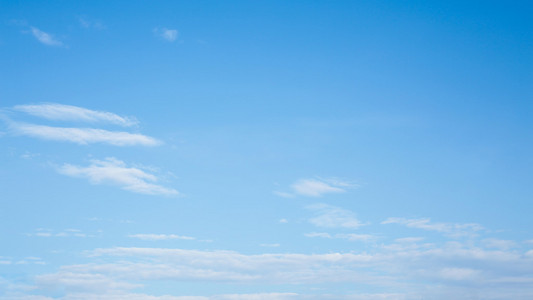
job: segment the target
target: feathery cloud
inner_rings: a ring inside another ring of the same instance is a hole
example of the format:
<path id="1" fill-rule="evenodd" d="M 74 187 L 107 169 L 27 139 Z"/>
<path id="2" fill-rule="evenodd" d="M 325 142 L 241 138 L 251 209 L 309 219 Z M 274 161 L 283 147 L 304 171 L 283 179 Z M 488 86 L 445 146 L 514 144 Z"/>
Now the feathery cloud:
<path id="1" fill-rule="evenodd" d="M 62 42 L 56 39 L 50 34 L 40 30 L 39 29 L 35 27 L 31 27 L 31 32 L 34 37 L 40 42 L 43 44 L 50 46 L 63 46 Z"/>
<path id="2" fill-rule="evenodd" d="M 273 191 L 273 193 L 281 197 L 287 198 L 291 198 L 297 195 L 312 197 L 320 197 L 326 194 L 333 193 L 341 193 L 346 192 L 347 189 L 352 188 L 356 188 L 358 185 L 351 183 L 333 178 L 324 179 L 320 178 L 318 179 L 308 178 L 298 180 L 290 186 L 292 192 L 277 191 Z"/>
<path id="3" fill-rule="evenodd" d="M 66 164 L 58 168 L 58 172 L 68 176 L 86 178 L 93 184 L 106 184 L 115 185 L 125 190 L 137 193 L 152 195 L 160 195 L 171 196 L 178 195 L 178 191 L 174 189 L 164 187 L 160 185 L 154 184 L 158 179 L 155 175 L 146 172 L 140 169 L 132 167 L 128 167 L 124 162 L 113 158 L 107 158 L 104 160 L 91 160 L 91 165 L 84 167 Z"/>
<path id="4" fill-rule="evenodd" d="M 109 123 L 122 126 L 130 126 L 138 124 L 138 122 L 135 118 L 120 116 L 110 112 L 91 110 L 86 108 L 68 105 L 53 103 L 49 103 L 46 104 L 18 105 L 13 107 L 14 110 L 20 111 L 35 116 L 51 120 L 68 121 L 76 121 L 96 123 L 98 122 Z"/>
<path id="5" fill-rule="evenodd" d="M 11 123 L 10 127 L 13 133 L 48 140 L 73 142 L 82 145 L 94 143 L 104 143 L 116 146 L 132 146 L 136 145 L 151 146 L 156 146 L 162 143 L 154 138 L 140 134 L 136 134 L 127 132 L 111 131 L 102 129 L 88 128 L 80 128 L 56 127 L 24 123 Z"/>

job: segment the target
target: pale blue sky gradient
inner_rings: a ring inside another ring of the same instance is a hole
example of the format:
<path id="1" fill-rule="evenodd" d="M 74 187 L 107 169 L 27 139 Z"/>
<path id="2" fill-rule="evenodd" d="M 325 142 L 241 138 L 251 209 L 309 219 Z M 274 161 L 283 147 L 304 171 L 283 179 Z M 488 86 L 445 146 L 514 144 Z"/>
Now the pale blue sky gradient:
<path id="1" fill-rule="evenodd" d="M 527 1 L 162 1 L 58 1 L 52 2 L 0 1 L 0 299 L 153 299 L 158 300 L 281 299 L 533 299 L 532 169 L 533 137 L 533 5 Z"/>

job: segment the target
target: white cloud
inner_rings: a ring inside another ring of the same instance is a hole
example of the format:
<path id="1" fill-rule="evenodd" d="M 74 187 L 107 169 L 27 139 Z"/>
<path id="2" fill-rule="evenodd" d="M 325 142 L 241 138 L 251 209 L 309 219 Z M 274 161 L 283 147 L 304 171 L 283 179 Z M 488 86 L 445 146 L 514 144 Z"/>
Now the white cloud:
<path id="1" fill-rule="evenodd" d="M 52 103 L 47 104 L 23 105 L 18 105 L 12 108 L 15 110 L 30 114 L 36 116 L 51 120 L 68 121 L 78 121 L 95 123 L 100 122 L 109 123 L 122 126 L 130 126 L 138 124 L 138 122 L 135 118 L 120 116 L 110 112 L 101 111 L 97 111 L 75 106 Z"/>
<path id="2" fill-rule="evenodd" d="M 299 299 L 433 299 L 437 300 L 454 299 L 465 300 L 474 295 L 480 299 L 530 299 L 533 294 L 533 277 L 531 273 L 533 266 L 533 256 L 528 252 L 484 249 L 469 243 L 450 242 L 440 245 L 431 245 L 425 248 L 402 248 L 376 247 L 373 251 L 341 253 L 335 252 L 320 254 L 282 253 L 245 254 L 233 251 L 217 250 L 212 251 L 160 248 L 130 248 L 124 247 L 96 249 L 87 253 L 89 262 L 82 264 L 63 266 L 54 273 L 38 275 L 31 293 L 38 294 L 42 291 L 57 291 L 58 299 L 198 299 L 206 300 L 223 299 L 285 299 L 284 297 Z M 131 290 L 141 289 L 152 282 L 181 283 L 188 281 L 200 281 L 208 286 L 210 282 L 236 284 L 271 284 L 283 286 L 284 291 L 293 284 L 301 291 L 301 283 L 328 288 L 327 283 L 352 284 L 365 289 L 379 289 L 382 293 L 353 295 L 323 294 L 307 295 L 287 293 L 206 295 L 191 297 L 159 296 L 131 293 Z M 416 239 L 409 238 L 400 241 L 413 244 Z M 63 297 L 60 291 L 67 291 Z"/>
<path id="3" fill-rule="evenodd" d="M 272 191 L 275 195 L 286 198 L 291 198 L 297 195 L 312 197 L 320 197 L 326 194 L 333 193 L 341 193 L 346 192 L 346 189 L 353 188 L 357 187 L 357 185 L 349 182 L 343 181 L 335 178 L 331 178 L 325 179 L 320 178 L 316 179 L 302 179 L 298 180 L 290 186 L 292 192 L 276 191 Z"/>
<path id="4" fill-rule="evenodd" d="M 432 223 L 429 218 L 416 219 L 396 218 L 389 218 L 384 221 L 380 224 L 398 224 L 403 225 L 410 228 L 414 228 L 443 233 L 449 236 L 456 237 L 477 235 L 475 233 L 484 229 L 481 225 L 473 223 L 466 223 L 462 224 L 458 223 Z"/>
<path id="5" fill-rule="evenodd" d="M 157 28 L 153 30 L 155 34 L 170 42 L 172 42 L 176 40 L 178 36 L 178 31 L 174 29 L 160 28 L 161 29 Z"/>
<path id="6" fill-rule="evenodd" d="M 319 232 L 313 232 L 309 233 L 305 233 L 304 236 L 314 238 L 312 237 L 328 238 L 332 238 L 332 237 L 329 233 Z"/>
<path id="7" fill-rule="evenodd" d="M 31 32 L 34 37 L 40 42 L 46 45 L 53 46 L 61 46 L 64 44 L 63 43 L 56 39 L 50 34 L 40 30 L 39 29 L 35 27 L 31 27 Z"/>
<path id="8" fill-rule="evenodd" d="M 175 189 L 165 187 L 153 183 L 159 179 L 154 175 L 146 172 L 140 169 L 132 167 L 128 167 L 124 162 L 113 158 L 106 158 L 106 160 L 91 160 L 91 165 L 84 167 L 66 164 L 57 169 L 60 173 L 68 176 L 86 178 L 93 184 L 109 184 L 118 186 L 125 190 L 137 193 L 153 195 L 164 195 L 171 196 L 179 194 Z"/>
<path id="9" fill-rule="evenodd" d="M 128 235 L 128 237 L 135 238 L 143 240 L 149 240 L 153 241 L 160 240 L 172 240 L 176 239 L 183 240 L 195 240 L 195 238 L 193 237 L 176 235 L 174 234 L 135 234 L 131 235 Z"/>
<path id="10" fill-rule="evenodd" d="M 295 193 L 304 196 L 319 197 L 325 194 L 330 193 L 341 193 L 346 191 L 338 185 L 329 184 L 325 182 L 314 179 L 301 179 L 291 185 L 291 187 Z"/>
<path id="11" fill-rule="evenodd" d="M 60 141 L 67 141 L 83 145 L 93 143 L 105 143 L 117 146 L 131 146 L 135 145 L 152 146 L 159 145 L 161 142 L 151 137 L 140 134 L 134 134 L 126 132 L 108 131 L 108 130 L 89 128 L 75 128 L 55 127 L 23 123 L 11 123 L 10 128 L 14 133 L 42 139 Z"/>
<path id="12" fill-rule="evenodd" d="M 363 225 L 356 217 L 354 213 L 348 210 L 333 206 L 325 204 L 316 204 L 306 207 L 311 211 L 315 212 L 315 217 L 309 219 L 309 222 L 318 227 L 333 228 L 345 228 L 356 229 Z"/>

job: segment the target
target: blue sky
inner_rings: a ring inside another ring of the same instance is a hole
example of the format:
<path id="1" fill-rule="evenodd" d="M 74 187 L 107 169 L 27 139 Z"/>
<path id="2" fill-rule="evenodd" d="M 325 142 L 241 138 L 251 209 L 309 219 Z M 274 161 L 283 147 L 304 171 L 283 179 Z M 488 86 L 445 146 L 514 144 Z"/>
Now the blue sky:
<path id="1" fill-rule="evenodd" d="M 85 1 L 0 1 L 0 299 L 65 299 L 229 300 L 234 299 L 533 299 L 532 137 L 533 91 L 533 6 L 527 1 L 199 1 Z"/>

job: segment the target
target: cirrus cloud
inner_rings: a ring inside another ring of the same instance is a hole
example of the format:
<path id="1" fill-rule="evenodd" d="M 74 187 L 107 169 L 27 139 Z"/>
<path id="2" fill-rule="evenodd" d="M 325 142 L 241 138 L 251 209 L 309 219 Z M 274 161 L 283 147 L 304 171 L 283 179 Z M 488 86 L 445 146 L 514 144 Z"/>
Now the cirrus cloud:
<path id="1" fill-rule="evenodd" d="M 91 164 L 85 167 L 68 164 L 63 165 L 57 169 L 59 173 L 67 176 L 84 178 L 88 179 L 91 184 L 106 184 L 115 185 L 125 190 L 141 194 L 173 196 L 178 195 L 178 191 L 174 189 L 161 186 L 154 183 L 159 179 L 154 175 L 146 172 L 138 168 L 133 167 L 129 167 L 122 161 L 112 158 L 107 158 L 104 160 L 91 160 Z"/>

